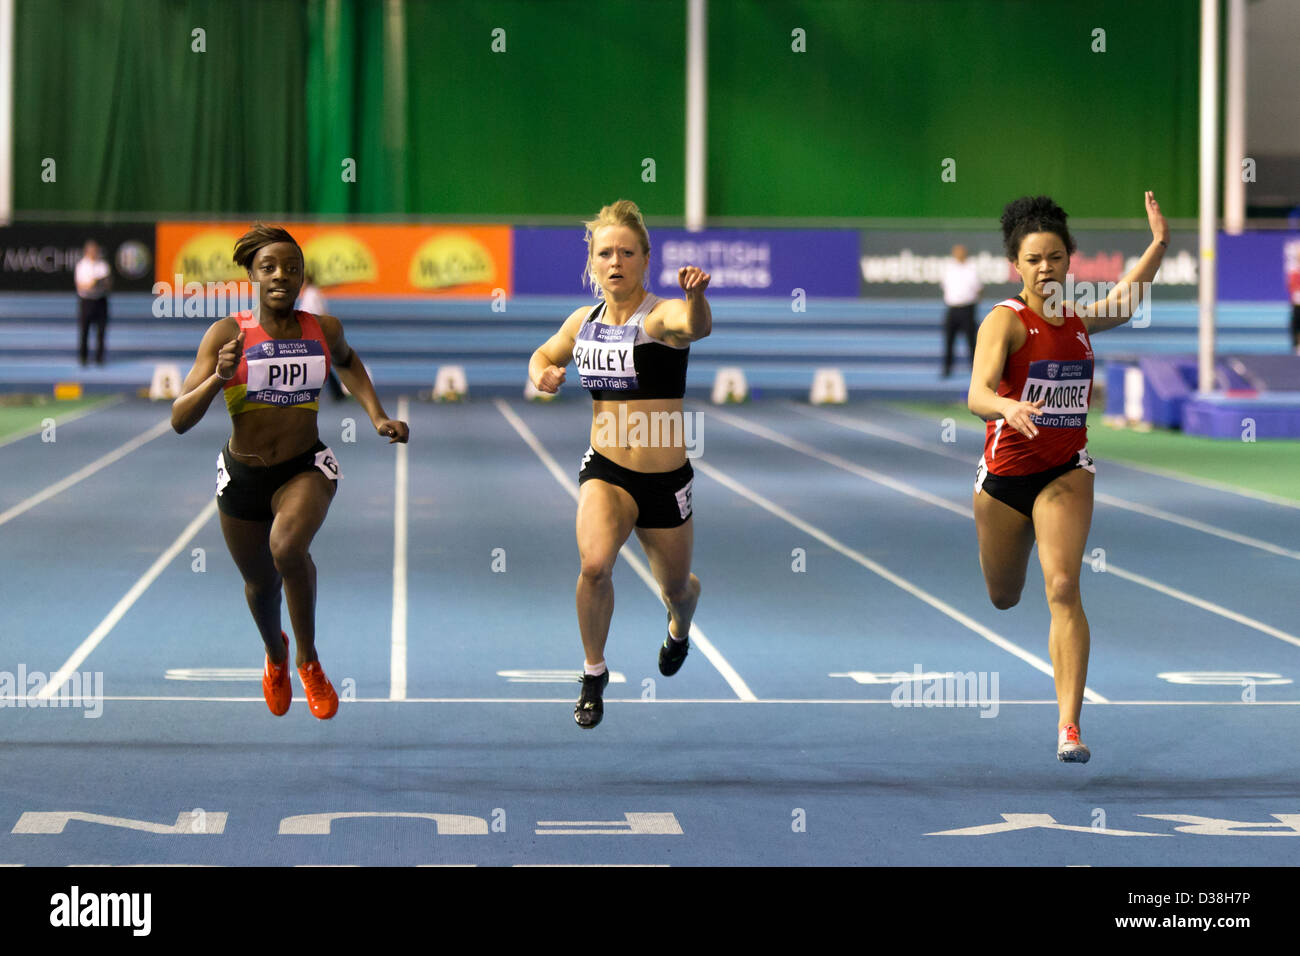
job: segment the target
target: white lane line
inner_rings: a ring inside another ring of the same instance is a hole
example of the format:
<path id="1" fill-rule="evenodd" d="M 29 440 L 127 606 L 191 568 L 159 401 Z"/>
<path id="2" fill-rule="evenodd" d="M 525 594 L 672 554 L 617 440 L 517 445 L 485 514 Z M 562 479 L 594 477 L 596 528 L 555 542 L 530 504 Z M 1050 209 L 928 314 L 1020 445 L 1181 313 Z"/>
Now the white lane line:
<path id="1" fill-rule="evenodd" d="M 1300 561 L 1300 551 L 1289 549 L 1270 542 L 1166 511 L 1101 492 L 1095 492 L 1094 499 L 1101 504 L 1135 512 L 1283 557 Z M 789 406 L 798 413 L 944 457 L 959 461 L 973 468 L 974 460 L 969 456 L 939 447 L 910 435 L 847 416 L 820 409 L 806 408 L 790 401 Z M 1107 463 L 1128 464 L 1120 459 L 1107 459 Z"/>
<path id="2" fill-rule="evenodd" d="M 57 694 L 59 689 L 102 641 L 164 569 L 182 550 L 217 510 L 216 496 L 209 502 L 144 574 L 118 602 L 109 613 L 80 645 L 37 695 L 41 699 L 48 699 Z"/>
<path id="3" fill-rule="evenodd" d="M 409 468 L 409 452 L 407 443 L 396 443 L 396 468 L 394 504 L 394 543 L 390 681 L 390 700 L 405 700 L 407 689 L 407 615 L 408 611 L 407 546 Z M 409 419 L 409 399 L 405 396 L 400 396 L 397 407 L 397 418 L 404 421 Z"/>
<path id="4" fill-rule="evenodd" d="M 795 527 L 818 540 L 944 614 L 955 621 L 1054 680 L 1054 670 L 1048 662 L 1015 644 L 961 612 L 946 602 L 915 585 L 818 528 L 799 518 L 706 463 L 697 459 L 695 466 L 698 470 Z M 1085 685 L 1084 698 L 1092 702 L 1106 702 L 1105 697 Z"/>
<path id="5" fill-rule="evenodd" d="M 1106 493 L 1095 493 L 1095 499 L 1106 505 L 1132 511 L 1215 536 L 1293 560 L 1300 560 L 1300 551 L 1288 549 L 1264 540 L 1241 534 L 1196 520 L 1182 517 L 1157 508 L 1117 498 Z"/>
<path id="6" fill-rule="evenodd" d="M 973 518 L 971 511 L 944 498 L 919 489 L 910 484 L 813 447 L 767 427 L 749 421 L 733 414 L 714 409 L 709 414 L 732 426 L 786 447 L 907 495 L 960 515 Z"/>
<path id="7" fill-rule="evenodd" d="M 1117 566 L 1107 559 L 1106 570 L 1118 577 L 1256 630 L 1269 636 L 1300 646 L 1300 638 L 1250 617 L 1160 583 L 1152 579 Z M 877 481 L 877 473 L 789 438 L 780 433 L 729 414 L 715 410 L 711 414 L 723 421 L 744 430 L 873 481 Z M 913 487 L 904 482 L 884 476 L 887 480 L 879 482 L 900 492 L 973 520 L 974 516 L 971 510 Z"/>
<path id="8" fill-rule="evenodd" d="M 144 432 L 96 460 L 0 514 L 0 526 L 64 491 L 132 452 L 136 449 L 171 429 L 170 419 L 159 422 Z"/>
<path id="9" fill-rule="evenodd" d="M 661 698 L 646 700 L 639 698 L 607 698 L 605 704 L 639 704 L 654 705 L 677 704 L 702 705 L 724 704 L 823 705 L 898 705 L 891 699 L 764 699 L 744 700 L 735 697 L 715 699 Z M 529 704 L 572 705 L 573 698 L 406 698 L 397 702 L 387 697 L 354 699 L 340 702 L 347 707 L 356 704 Z M 1243 707 L 1300 706 L 1300 700 L 1250 701 L 1108 700 L 1088 701 L 1095 706 L 1237 706 Z M 264 697 L 124 696 L 103 695 L 85 700 L 108 702 L 252 703 L 264 704 Z M 75 704 L 40 704 L 35 697 L 10 698 L 9 708 L 71 707 Z M 997 700 L 998 705 L 1057 706 L 1057 700 Z M 979 705 L 968 705 L 966 709 L 979 709 Z M 79 700 L 79 698 L 61 698 L 61 700 Z"/>
<path id="10" fill-rule="evenodd" d="M 61 415 L 47 416 L 54 418 L 57 427 L 118 404 L 124 400 L 124 396 L 119 395 L 110 398 L 100 403 Z M 44 430 L 44 426 L 39 424 L 0 439 L 0 447 L 19 441 Z"/>
<path id="11" fill-rule="evenodd" d="M 577 501 L 579 494 L 577 483 L 570 478 L 541 444 L 528 427 L 503 399 L 496 398 L 493 403 L 525 442 L 536 454 L 560 485 Z M 693 643 L 717 670 L 740 699 L 744 701 L 753 701 L 757 698 L 747 684 L 692 620 L 689 636 Z M 657 597 L 660 592 L 660 587 L 645 564 L 635 555 L 630 541 L 619 551 L 629 565 Z"/>
<path id="12" fill-rule="evenodd" d="M 1117 567 L 1107 561 L 1106 572 L 1162 593 L 1296 646 L 1300 648 L 1300 638 L 1247 616 L 1174 588 L 1169 587 L 1146 577 Z"/>
<path id="13" fill-rule="evenodd" d="M 1300 509 L 1300 501 L 1225 483 L 1193 476 L 1155 466 L 1139 464 L 1120 458 L 1106 459 L 1130 469 L 1184 482 L 1192 485 L 1294 509 Z M 913 411 L 895 407 L 899 413 L 915 419 L 928 421 L 928 418 Z"/>

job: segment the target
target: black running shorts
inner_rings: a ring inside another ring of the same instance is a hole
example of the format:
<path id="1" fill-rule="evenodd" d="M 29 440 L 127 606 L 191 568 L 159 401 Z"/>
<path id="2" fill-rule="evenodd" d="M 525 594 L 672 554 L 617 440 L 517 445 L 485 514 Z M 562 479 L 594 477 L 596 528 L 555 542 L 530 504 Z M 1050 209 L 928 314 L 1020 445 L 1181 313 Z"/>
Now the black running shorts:
<path id="1" fill-rule="evenodd" d="M 1077 468 L 1081 468 L 1095 475 L 1096 469 L 1093 460 L 1083 448 L 1078 453 L 1076 458 L 1063 464 L 1040 472 L 1019 476 L 1001 476 L 988 472 L 983 460 L 978 464 L 975 486 L 975 492 L 984 491 L 994 498 L 1015 509 L 1027 517 L 1032 518 L 1033 505 L 1038 495 L 1053 480 Z"/>
<path id="2" fill-rule="evenodd" d="M 598 479 L 623 488 L 632 496 L 638 508 L 636 527 L 647 528 L 671 528 L 683 525 L 692 516 L 693 469 L 688 460 L 682 467 L 669 472 L 653 473 L 638 472 L 623 467 L 589 448 L 583 458 L 579 476 L 579 484 L 592 479 Z"/>
<path id="3" fill-rule="evenodd" d="M 335 484 L 342 477 L 333 452 L 320 440 L 311 448 L 290 460 L 266 467 L 246 465 L 231 455 L 228 443 L 218 455 L 216 493 L 219 510 L 232 517 L 254 521 L 271 521 L 274 517 L 271 507 L 272 497 L 281 486 L 300 473 L 318 469 Z"/>

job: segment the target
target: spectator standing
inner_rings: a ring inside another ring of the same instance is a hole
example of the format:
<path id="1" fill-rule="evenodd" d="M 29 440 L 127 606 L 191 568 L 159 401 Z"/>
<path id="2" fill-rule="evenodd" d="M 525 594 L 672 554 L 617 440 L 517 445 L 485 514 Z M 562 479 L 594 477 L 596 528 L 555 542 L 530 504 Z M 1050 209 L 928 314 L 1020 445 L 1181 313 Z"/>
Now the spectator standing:
<path id="1" fill-rule="evenodd" d="M 959 244 L 952 248 L 952 258 L 945 267 L 942 280 L 944 302 L 947 307 L 945 322 L 945 340 L 943 378 L 950 377 L 953 362 L 955 338 L 959 332 L 964 332 L 967 344 L 967 355 L 968 363 L 973 358 L 976 340 L 975 310 L 982 288 L 975 263 L 968 260 L 966 248 Z"/>
<path id="2" fill-rule="evenodd" d="M 103 366 L 105 359 L 105 341 L 108 318 L 107 297 L 111 284 L 111 267 L 102 257 L 99 245 L 93 240 L 88 240 L 84 245 L 82 258 L 75 264 L 74 279 L 79 301 L 79 361 L 82 366 L 88 365 L 88 344 L 90 325 L 94 325 L 97 331 L 96 363 Z"/>

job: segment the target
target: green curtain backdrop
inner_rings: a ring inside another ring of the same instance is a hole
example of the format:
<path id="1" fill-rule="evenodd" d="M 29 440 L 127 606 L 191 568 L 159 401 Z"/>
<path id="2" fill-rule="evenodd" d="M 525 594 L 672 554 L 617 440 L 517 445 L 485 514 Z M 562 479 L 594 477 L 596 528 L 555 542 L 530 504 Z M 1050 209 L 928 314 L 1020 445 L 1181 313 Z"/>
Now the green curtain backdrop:
<path id="1" fill-rule="evenodd" d="M 1194 0 L 1089 0 L 1088 4 L 1000 0 L 711 0 L 709 6 L 709 213 L 711 217 L 988 217 L 1017 195 L 1048 193 L 1075 217 L 1143 217 L 1142 191 L 1154 188 L 1168 216 L 1195 216 L 1197 196 L 1197 133 L 1199 65 L 1199 3 Z M 943 160 L 955 159 L 956 182 L 942 181 Z M 1092 52 L 1095 29 L 1105 30 L 1105 52 Z M 803 29 L 807 52 L 793 52 L 795 29 Z"/>
<path id="2" fill-rule="evenodd" d="M 591 216 L 603 205 L 623 196 L 638 200 L 647 215 L 681 217 L 684 213 L 685 122 L 685 4 L 679 0 L 615 3 L 586 0 L 453 0 L 443 3 L 407 3 L 410 186 L 413 211 L 468 216 Z M 505 52 L 492 52 L 493 33 L 504 30 Z M 643 161 L 653 159 L 655 182 L 643 182 Z"/>
<path id="3" fill-rule="evenodd" d="M 653 219 L 680 219 L 684 212 L 686 1 L 677 0 L 18 0 L 15 82 L 15 204 L 18 217 L 349 216 L 571 221 L 622 195 L 636 199 Z M 1194 0 L 1092 0 L 1087 4 L 1043 4 L 1034 0 L 709 0 L 708 216 L 715 221 L 886 217 L 987 218 L 1013 196 L 1046 191 L 1078 218 L 1141 217 L 1141 191 L 1154 187 L 1171 217 L 1195 215 L 1199 4 Z M 57 181 L 42 182 L 42 162 L 56 162 Z M 206 52 L 192 52 L 194 29 L 205 30 Z M 1096 29 L 1105 30 L 1106 52 L 1092 52 Z M 955 161 L 955 182 L 943 182 L 944 159 Z"/>
<path id="4" fill-rule="evenodd" d="M 147 218 L 152 214 L 212 214 L 227 211 L 265 210 L 269 214 L 306 210 L 307 196 L 303 107 L 305 36 L 303 7 L 295 0 L 148 0 L 19 0 L 16 7 L 14 197 L 16 215 L 34 218 L 109 216 Z M 56 182 L 42 182 L 43 161 L 54 159 Z M 193 30 L 204 29 L 205 52 L 193 52 Z"/>

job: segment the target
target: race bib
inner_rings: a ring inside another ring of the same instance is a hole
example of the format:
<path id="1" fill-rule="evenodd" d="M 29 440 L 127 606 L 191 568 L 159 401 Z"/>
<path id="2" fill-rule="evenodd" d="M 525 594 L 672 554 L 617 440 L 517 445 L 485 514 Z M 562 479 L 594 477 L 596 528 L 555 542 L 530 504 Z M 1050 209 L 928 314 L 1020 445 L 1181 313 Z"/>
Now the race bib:
<path id="1" fill-rule="evenodd" d="M 606 325 L 598 322 L 588 322 L 580 330 L 575 342 L 573 358 L 579 372 L 581 388 L 588 389 L 631 391 L 637 389 L 638 383 L 634 363 L 634 349 L 638 326 L 630 324 L 619 326 Z"/>
<path id="2" fill-rule="evenodd" d="M 1093 361 L 1089 359 L 1069 361 L 1039 360 L 1030 363 L 1020 401 L 1027 402 L 1046 401 L 1034 420 L 1036 425 L 1047 428 L 1080 428 L 1086 425 L 1093 371 Z"/>
<path id="3" fill-rule="evenodd" d="M 216 496 L 220 496 L 231 479 L 224 458 L 224 451 L 218 454 L 216 463 L 217 467 L 216 488 Z"/>
<path id="4" fill-rule="evenodd" d="M 343 477 L 338 462 L 330 448 L 326 448 L 315 453 L 314 465 L 330 480 L 339 480 Z"/>
<path id="5" fill-rule="evenodd" d="M 271 339 L 245 349 L 248 373 L 246 401 L 289 407 L 316 401 L 326 376 L 326 360 L 323 344 L 316 340 L 275 340 Z"/>
<path id="6" fill-rule="evenodd" d="M 690 517 L 692 513 L 692 499 L 693 477 L 683 488 L 674 493 L 679 509 L 680 517 L 684 520 Z"/>

